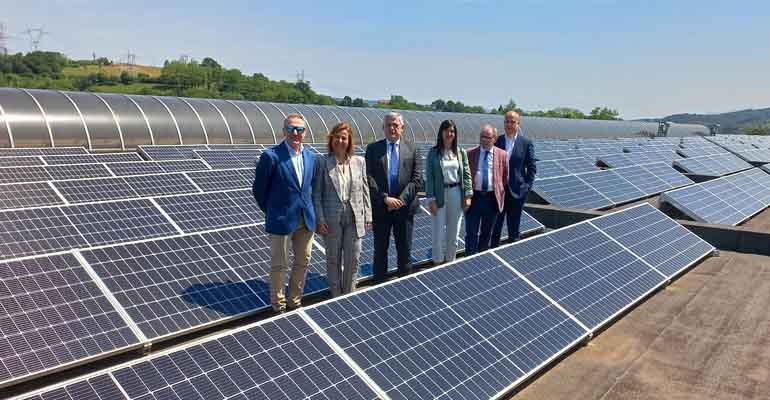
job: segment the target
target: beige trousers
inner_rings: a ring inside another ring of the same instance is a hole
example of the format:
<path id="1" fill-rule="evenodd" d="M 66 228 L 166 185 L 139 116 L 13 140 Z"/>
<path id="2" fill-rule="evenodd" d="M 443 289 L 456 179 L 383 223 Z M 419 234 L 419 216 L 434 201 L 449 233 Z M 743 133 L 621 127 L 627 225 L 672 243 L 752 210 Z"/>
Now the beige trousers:
<path id="1" fill-rule="evenodd" d="M 287 301 L 284 294 L 284 277 L 288 270 L 289 260 L 289 244 L 291 244 L 294 256 L 293 265 L 290 273 L 288 291 L 288 306 L 294 308 L 300 305 L 305 282 L 305 278 L 311 256 L 313 232 L 307 229 L 303 218 L 300 218 L 299 226 L 294 232 L 288 235 L 270 235 L 271 239 L 271 302 L 274 311 L 280 312 L 285 310 L 287 306 Z"/>

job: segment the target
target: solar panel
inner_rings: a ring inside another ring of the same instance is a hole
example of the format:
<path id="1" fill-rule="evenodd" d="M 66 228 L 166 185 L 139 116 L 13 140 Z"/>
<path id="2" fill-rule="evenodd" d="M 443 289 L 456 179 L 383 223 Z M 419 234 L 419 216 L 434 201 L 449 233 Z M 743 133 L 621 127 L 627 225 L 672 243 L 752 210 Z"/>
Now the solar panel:
<path id="1" fill-rule="evenodd" d="M 51 180 L 52 178 L 44 166 L 26 166 L 24 167 L 4 167 L 0 168 L 0 184 L 9 183 L 38 182 Z"/>
<path id="2" fill-rule="evenodd" d="M 599 209 L 611 206 L 612 202 L 606 197 L 584 182 L 574 175 L 536 180 L 533 189 L 535 193 L 550 203 L 561 207 L 581 209 Z"/>
<path id="3" fill-rule="evenodd" d="M 209 147 L 205 145 L 140 145 L 138 148 L 138 153 L 148 160 L 158 161 L 167 160 L 188 160 L 197 158 L 194 153 L 194 150 L 205 150 Z"/>
<path id="4" fill-rule="evenodd" d="M 0 265 L 0 302 L 4 310 L 0 322 L 0 387 L 96 357 L 131 348 L 139 344 L 138 338 L 74 256 L 68 253 L 4 263 Z"/>
<path id="5" fill-rule="evenodd" d="M 109 374 L 103 374 L 90 378 L 77 381 L 63 385 L 45 389 L 22 399 L 27 400 L 52 400 L 50 399 L 65 400 L 100 399 L 109 399 L 114 400 L 125 399 L 125 397 Z"/>
<path id="6" fill-rule="evenodd" d="M 667 163 L 659 162 L 660 163 L 645 164 L 640 167 L 652 173 L 656 177 L 664 182 L 668 185 L 668 189 L 671 189 L 692 184 L 694 183 L 693 181 L 678 171 L 677 171 Z"/>
<path id="7" fill-rule="evenodd" d="M 44 167 L 53 180 L 59 180 L 80 179 L 93 178 L 108 177 L 112 176 L 107 168 L 101 164 L 90 164 L 86 165 L 64 165 L 48 166 Z"/>
<path id="8" fill-rule="evenodd" d="M 582 339 L 587 332 L 490 254 L 485 253 L 439 268 L 317 305 L 304 308 L 304 312 L 391 398 L 449 398 L 453 399 L 494 397 Z"/>
<path id="9" fill-rule="evenodd" d="M 265 221 L 265 215 L 258 206 L 251 190 L 234 190 L 226 192 L 227 196 L 233 201 L 255 222 L 259 223 Z"/>
<path id="10" fill-rule="evenodd" d="M 46 183 L 24 183 L 4 185 L 0 186 L 0 209 L 30 208 L 35 207 L 63 204 L 62 198 Z"/>
<path id="11" fill-rule="evenodd" d="M 660 193 L 671 188 L 669 184 L 648 170 L 640 166 L 633 166 L 629 167 L 619 168 L 614 169 L 617 174 L 631 183 L 636 187 L 647 195 Z"/>
<path id="12" fill-rule="evenodd" d="M 544 161 L 539 161 L 537 164 L 537 178 L 543 179 L 561 176 L 568 175 L 571 173 L 559 164 L 556 160 L 546 160 Z"/>
<path id="13" fill-rule="evenodd" d="M 770 163 L 770 150 L 766 149 L 754 149 L 752 150 L 747 150 L 735 152 L 734 153 L 743 159 L 751 163 Z"/>
<path id="14" fill-rule="evenodd" d="M 55 147 L 53 148 L 0 148 L 0 157 L 30 156 L 54 155 L 77 154 L 88 154 L 87 150 L 82 147 Z"/>
<path id="15" fill-rule="evenodd" d="M 745 192 L 734 182 L 734 178 L 732 176 L 722 179 L 717 179 L 702 183 L 701 186 L 739 211 L 745 219 L 749 218 L 766 207 L 764 203 L 754 198 L 749 194 Z M 753 186 L 753 181 L 748 184 Z"/>
<path id="16" fill-rule="evenodd" d="M 736 174 L 732 178 L 734 183 L 742 189 L 745 192 L 764 203 L 770 205 L 770 175 L 757 168 L 756 168 Z"/>
<path id="17" fill-rule="evenodd" d="M 158 162 L 164 172 L 177 172 L 198 171 L 209 170 L 208 166 L 201 160 L 180 160 L 178 161 L 166 161 Z"/>
<path id="18" fill-rule="evenodd" d="M 52 207 L 50 208 L 43 208 L 7 211 L 0 212 L 0 259 L 8 259 L 72 249 L 86 246 L 87 242 L 71 223 L 59 208 Z"/>
<path id="19" fill-rule="evenodd" d="M 714 176 L 720 176 L 746 169 L 753 167 L 733 154 L 720 154 L 682 159 L 674 161 L 674 165 L 690 173 L 701 175 Z"/>
<path id="20" fill-rule="evenodd" d="M 101 179 L 73 180 L 52 182 L 53 184 L 66 200 L 72 203 L 78 203 L 124 199 L 135 198 L 139 196 L 136 192 L 126 181 L 125 178 L 103 178 Z"/>
<path id="21" fill-rule="evenodd" d="M 173 226 L 149 200 L 143 199 L 137 200 L 79 205 L 61 207 L 68 218 L 89 244 L 93 246 L 173 235 L 179 233 Z"/>
<path id="22" fill-rule="evenodd" d="M 662 202 L 670 204 L 690 217 L 697 221 L 717 224 L 736 225 L 744 220 L 746 216 L 730 204 L 710 192 L 700 185 L 694 185 L 663 193 L 660 198 Z"/>
<path id="23" fill-rule="evenodd" d="M 159 162 L 147 161 L 141 161 L 139 162 L 113 163 L 108 163 L 107 166 L 110 171 L 117 176 L 140 175 L 163 173 L 164 171 Z"/>
<path id="24" fill-rule="evenodd" d="M 677 150 L 678 153 L 687 158 L 704 156 L 708 155 L 712 155 L 723 154 L 728 153 L 728 151 L 720 147 L 712 145 L 695 145 L 693 146 L 684 148 Z"/>
<path id="25" fill-rule="evenodd" d="M 566 228 L 540 235 L 494 251 L 574 316 L 591 329 L 596 329 L 664 282 L 664 277 L 589 223 L 580 223 Z"/>
<path id="26" fill-rule="evenodd" d="M 29 156 L 23 157 L 0 157 L 0 167 L 15 166 L 34 166 L 45 165 L 40 157 Z"/>
<path id="27" fill-rule="evenodd" d="M 576 176 L 614 203 L 619 204 L 646 197 L 647 194 L 643 192 L 616 172 L 616 170 L 607 170 L 585 173 Z"/>
<path id="28" fill-rule="evenodd" d="M 191 172 L 187 174 L 190 179 L 205 192 L 245 188 L 250 188 L 254 180 L 254 168 L 250 169 L 242 169 L 222 170 Z"/>
<path id="29" fill-rule="evenodd" d="M 246 283 L 266 307 L 270 304 L 270 272 L 271 268 L 270 235 L 265 232 L 263 225 L 250 225 L 250 226 L 214 231 L 201 234 L 204 239 L 221 256 Z M 313 294 L 328 289 L 326 278 L 326 258 L 321 252 L 314 248 L 311 254 L 304 290 L 305 295 Z M 293 261 L 293 252 L 290 245 L 289 259 Z M 288 274 L 285 280 L 288 286 Z"/>
<path id="30" fill-rule="evenodd" d="M 112 372 L 115 379 L 128 396 L 133 399 L 225 399 L 342 399 L 371 400 L 379 398 L 345 361 L 297 314 L 291 314 L 237 330 L 231 334 L 217 336 L 208 340 L 168 353 L 137 362 Z"/>
<path id="31" fill-rule="evenodd" d="M 265 220 L 258 215 L 245 210 L 226 192 L 205 193 L 159 198 L 156 201 L 171 218 L 179 226 L 186 232 L 196 232 L 219 228 L 247 225 Z"/>
<path id="32" fill-rule="evenodd" d="M 90 163 L 96 163 L 94 156 L 90 154 L 86 154 L 82 155 L 62 155 L 42 156 L 47 165 L 79 164 Z"/>
<path id="33" fill-rule="evenodd" d="M 633 253 L 648 263 L 668 278 L 672 278 L 716 249 L 690 231 L 669 218 L 650 204 L 642 204 L 619 213 L 615 213 L 593 219 L 590 223 L 605 232 Z"/>
<path id="34" fill-rule="evenodd" d="M 264 305 L 242 280 L 199 235 L 168 238 L 83 251 L 82 254 L 147 338 L 151 340 L 177 334 L 260 308 Z"/>
<path id="35" fill-rule="evenodd" d="M 213 169 L 228 169 L 243 168 L 245 167 L 241 161 L 233 154 L 229 151 L 220 151 L 196 150 L 195 153 L 197 157 L 203 160 Z"/>
<path id="36" fill-rule="evenodd" d="M 195 193 L 199 192 L 198 188 L 183 174 L 179 173 L 171 174 L 148 175 L 140 176 L 130 176 L 123 178 L 130 188 L 136 193 L 138 197 L 147 197 L 169 195 L 191 193 Z"/>
<path id="37" fill-rule="evenodd" d="M 556 160 L 557 163 L 571 174 L 577 174 L 581 173 L 594 171 L 598 170 L 594 162 L 587 158 L 583 157 L 575 157 L 577 158 L 572 158 Z M 540 164 L 538 164 L 538 169 L 539 171 Z"/>

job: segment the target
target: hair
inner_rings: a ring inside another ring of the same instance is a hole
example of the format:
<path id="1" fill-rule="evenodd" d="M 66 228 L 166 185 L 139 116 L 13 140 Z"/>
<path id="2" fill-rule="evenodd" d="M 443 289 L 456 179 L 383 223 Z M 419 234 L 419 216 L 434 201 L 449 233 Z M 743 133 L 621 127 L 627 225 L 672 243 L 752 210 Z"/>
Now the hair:
<path id="1" fill-rule="evenodd" d="M 346 154 L 350 157 L 354 153 L 355 143 L 352 127 L 346 122 L 340 122 L 335 125 L 329 133 L 327 137 L 328 138 L 327 147 L 329 153 L 333 153 L 332 144 L 334 138 L 342 132 L 347 131 L 348 133 L 348 145 L 346 150 Z"/>
<path id="2" fill-rule="evenodd" d="M 509 111 L 504 114 L 504 117 L 509 117 L 507 116 L 515 117 L 520 120 L 520 115 L 518 112 L 514 111 Z"/>
<path id="3" fill-rule="evenodd" d="M 283 125 L 284 129 L 284 132 L 289 124 L 289 120 L 292 119 L 299 119 L 303 121 L 305 121 L 305 119 L 302 115 L 298 114 L 290 114 L 285 117 Z"/>
<path id="4" fill-rule="evenodd" d="M 459 133 L 455 121 L 451 120 L 444 120 L 441 124 L 438 130 L 435 148 L 439 153 L 443 153 L 444 149 L 443 131 L 452 127 L 455 131 L 455 136 L 453 141 L 451 147 L 452 152 L 456 155 L 458 154 L 458 148 L 457 144 Z"/>
<path id="5" fill-rule="evenodd" d="M 400 113 L 392 111 L 386 114 L 383 119 L 383 127 L 384 129 L 385 122 L 389 120 L 393 120 L 398 119 L 400 122 L 402 126 L 404 126 L 404 122 L 403 117 Z"/>
<path id="6" fill-rule="evenodd" d="M 487 128 L 491 128 L 493 133 L 496 135 L 497 133 L 497 129 L 495 125 L 487 123 L 486 123 L 482 125 L 479 134 L 480 134 Z"/>

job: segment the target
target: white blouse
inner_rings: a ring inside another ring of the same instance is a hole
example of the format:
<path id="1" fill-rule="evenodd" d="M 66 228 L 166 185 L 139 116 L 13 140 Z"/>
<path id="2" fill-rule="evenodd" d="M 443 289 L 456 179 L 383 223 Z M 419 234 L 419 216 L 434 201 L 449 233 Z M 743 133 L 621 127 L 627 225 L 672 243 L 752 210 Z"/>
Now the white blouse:
<path id="1" fill-rule="evenodd" d="M 460 167 L 459 160 L 453 153 L 447 152 L 442 155 L 441 161 L 441 166 L 444 182 L 444 184 L 453 184 L 459 182 L 459 171 Z"/>

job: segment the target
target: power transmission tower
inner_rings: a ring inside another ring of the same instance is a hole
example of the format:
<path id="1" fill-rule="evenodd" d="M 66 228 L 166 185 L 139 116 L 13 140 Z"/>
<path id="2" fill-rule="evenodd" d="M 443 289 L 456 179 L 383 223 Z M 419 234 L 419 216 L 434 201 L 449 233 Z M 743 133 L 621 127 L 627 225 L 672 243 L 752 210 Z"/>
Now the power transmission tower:
<path id="1" fill-rule="evenodd" d="M 179 58 L 179 62 L 184 64 L 188 64 L 190 61 L 190 56 L 186 54 L 182 54 Z"/>
<path id="2" fill-rule="evenodd" d="M 41 27 L 39 28 L 28 28 L 24 33 L 29 37 L 30 41 L 30 45 L 33 51 L 38 51 L 40 42 L 43 36 L 52 34 L 46 31 Z"/>
<path id="3" fill-rule="evenodd" d="M 136 58 L 136 54 L 133 53 L 129 50 L 126 55 L 126 62 L 129 73 L 133 75 L 136 71 L 135 72 Z"/>
<path id="4" fill-rule="evenodd" d="M 298 82 L 304 82 L 305 80 L 305 74 L 304 69 L 302 70 L 296 74 L 296 78 Z"/>

